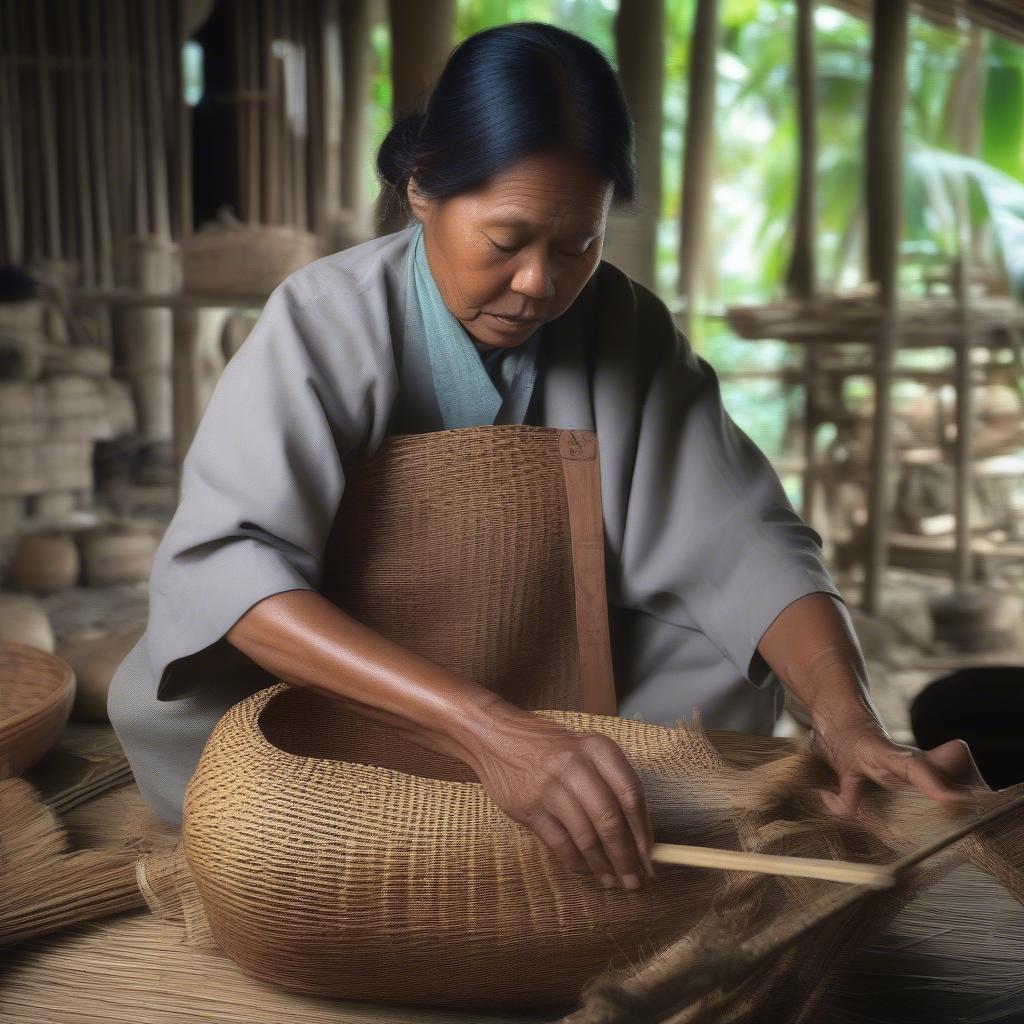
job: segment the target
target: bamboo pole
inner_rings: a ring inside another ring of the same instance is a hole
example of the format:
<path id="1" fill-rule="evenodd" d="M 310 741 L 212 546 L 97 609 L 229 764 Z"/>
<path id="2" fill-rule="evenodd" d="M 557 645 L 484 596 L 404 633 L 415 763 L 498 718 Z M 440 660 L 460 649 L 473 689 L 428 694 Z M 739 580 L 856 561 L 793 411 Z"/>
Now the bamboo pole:
<path id="1" fill-rule="evenodd" d="M 340 28 L 342 87 L 342 113 L 340 151 L 340 202 L 342 211 L 348 215 L 357 235 L 369 230 L 369 206 L 364 169 L 369 154 L 368 139 L 368 120 L 372 51 L 370 44 L 372 13 L 369 0 L 343 0 L 340 10 Z"/>
<path id="2" fill-rule="evenodd" d="M 973 449 L 974 399 L 972 371 L 973 332 L 970 306 L 968 262 L 965 250 L 969 247 L 969 228 L 964 224 L 962 247 L 954 268 L 954 280 L 957 303 L 957 317 L 961 330 L 961 336 L 955 350 L 956 435 L 954 508 L 955 522 L 954 596 L 962 596 L 972 588 L 974 561 L 971 546 L 971 496 L 973 488 Z"/>
<path id="3" fill-rule="evenodd" d="M 18 193 L 18 174 L 16 168 L 15 121 L 18 115 L 12 97 L 14 90 L 9 80 L 18 74 L 14 61 L 5 59 L 4 64 L 0 69 L 0 202 L 3 210 L 5 230 L 3 259 L 10 264 L 20 264 L 24 261 L 22 196 Z M 0 21 L 0 26 L 9 46 L 13 46 L 13 40 L 7 30 L 7 7 L 6 3 Z"/>
<path id="4" fill-rule="evenodd" d="M 249 111 L 252 107 L 253 101 L 247 79 L 248 69 L 248 37 L 245 7 L 236 1 L 230 6 L 234 93 L 233 104 L 235 114 L 239 201 L 239 218 L 254 225 L 253 200 L 248 162 L 250 126 Z"/>
<path id="5" fill-rule="evenodd" d="M 95 255 L 96 245 L 93 214 L 92 162 L 94 145 L 90 145 L 90 134 L 87 122 L 86 94 L 88 89 L 88 81 L 84 68 L 84 52 L 78 3 L 71 3 L 66 10 L 66 21 L 72 59 L 82 59 L 82 66 L 66 75 L 72 97 L 74 151 L 78 158 L 70 163 L 77 185 L 77 204 L 79 213 L 81 246 L 81 281 L 87 287 L 95 286 L 97 280 Z"/>
<path id="6" fill-rule="evenodd" d="M 133 181 L 134 187 L 134 223 L 135 235 L 140 238 L 147 238 L 151 233 L 149 206 L 149 181 L 147 171 L 145 122 L 143 110 L 143 87 L 130 88 L 132 121 Z M 127 8 L 129 19 L 126 25 L 126 40 L 133 40 L 136 46 L 140 45 L 143 34 L 139 21 L 142 9 L 129 1 Z M 126 45 L 125 51 L 126 57 L 129 51 Z M 142 83 L 134 82 L 133 85 L 138 86 Z M 137 71 L 138 65 L 136 61 L 135 66 Z"/>
<path id="7" fill-rule="evenodd" d="M 176 51 L 178 58 L 174 65 L 177 69 L 175 80 L 174 103 L 177 114 L 177 145 L 178 235 L 179 239 L 186 239 L 193 231 L 192 128 L 192 114 L 190 105 L 186 102 L 184 92 L 184 74 L 180 55 L 188 37 L 185 3 L 178 0 L 176 7 Z"/>
<path id="8" fill-rule="evenodd" d="M 280 61 L 271 52 L 271 42 L 276 31 L 275 7 L 271 0 L 265 0 L 261 6 L 263 34 L 263 44 L 261 50 L 261 61 L 264 69 L 263 78 L 266 99 L 263 105 L 264 142 L 263 163 L 266 173 L 264 180 L 264 223 L 279 224 L 282 220 L 280 146 L 280 119 L 278 111 L 280 88 Z"/>
<path id="9" fill-rule="evenodd" d="M 815 92 L 816 86 L 816 66 L 813 0 L 798 0 L 795 44 L 796 58 L 796 93 L 798 112 L 798 189 L 794 221 L 794 246 L 787 277 L 787 290 L 791 296 L 802 299 L 811 298 L 817 291 L 815 194 L 816 187 L 817 137 Z M 813 520 L 817 479 L 815 440 L 819 421 L 816 390 L 821 384 L 818 368 L 817 350 L 812 346 L 806 346 L 804 352 L 804 375 L 805 397 L 804 407 L 802 513 L 807 521 Z"/>
<path id="10" fill-rule="evenodd" d="M 49 63 L 49 47 L 46 28 L 45 7 L 44 2 L 37 2 L 31 6 L 34 12 L 37 55 L 37 78 L 39 109 L 39 129 L 42 160 L 42 184 L 44 196 L 46 255 L 49 259 L 58 260 L 62 257 L 59 192 L 55 119 Z"/>
<path id="11" fill-rule="evenodd" d="M 877 613 L 887 555 L 889 464 L 892 433 L 892 385 L 898 311 L 898 261 L 902 214 L 902 114 L 905 91 L 905 68 L 907 41 L 908 0 L 874 0 L 872 47 L 872 65 L 866 137 L 866 195 L 869 275 L 877 283 L 882 315 L 881 327 L 875 348 L 874 375 L 875 404 L 871 458 L 873 479 L 869 497 L 867 558 L 862 604 L 869 614 Z"/>
<path id="12" fill-rule="evenodd" d="M 306 16 L 308 3 L 304 1 L 291 8 L 291 39 L 295 47 L 292 51 L 295 55 L 293 71 L 292 92 L 297 122 L 292 124 L 294 211 L 293 224 L 304 231 L 308 226 L 306 175 L 307 171 L 307 149 L 309 138 L 309 52 L 306 46 Z"/>
<path id="13" fill-rule="evenodd" d="M 261 176 L 261 116 L 263 83 L 261 79 L 261 45 L 266 46 L 261 40 L 258 11 L 250 4 L 245 7 L 244 25 L 247 48 L 246 80 L 249 97 L 247 108 L 247 146 L 245 161 L 251 209 L 247 210 L 249 223 L 255 225 L 264 222 L 266 218 Z"/>
<path id="14" fill-rule="evenodd" d="M 705 275 L 708 222 L 712 183 L 716 70 L 716 55 L 718 47 L 718 0 L 697 0 L 690 45 L 690 66 L 682 193 L 678 293 L 683 302 L 682 319 L 685 333 L 690 333 L 698 289 Z"/>
<path id="15" fill-rule="evenodd" d="M 307 181 L 307 212 L 310 228 L 322 241 L 325 237 L 326 219 L 327 183 L 325 156 L 327 140 L 325 109 L 327 100 L 325 66 L 328 26 L 327 22 L 328 8 L 324 0 L 314 0 L 311 17 L 307 18 L 305 45 L 307 56 L 307 95 L 308 117 L 307 132 L 308 154 Z"/>
<path id="16" fill-rule="evenodd" d="M 103 113 L 103 51 L 100 27 L 100 4 L 92 3 L 88 7 L 89 50 L 93 58 L 89 86 L 89 111 L 90 115 L 89 134 L 92 147 L 95 173 L 93 178 L 96 219 L 97 256 L 98 270 L 97 277 L 100 287 L 112 287 L 114 282 L 112 230 L 108 188 L 107 141 L 104 134 Z"/>
<path id="17" fill-rule="evenodd" d="M 152 0 L 145 0 L 140 7 L 144 59 L 146 108 L 148 125 L 148 162 L 151 191 L 154 234 L 164 242 L 170 239 L 170 229 L 164 115 L 156 21 L 158 10 Z"/>

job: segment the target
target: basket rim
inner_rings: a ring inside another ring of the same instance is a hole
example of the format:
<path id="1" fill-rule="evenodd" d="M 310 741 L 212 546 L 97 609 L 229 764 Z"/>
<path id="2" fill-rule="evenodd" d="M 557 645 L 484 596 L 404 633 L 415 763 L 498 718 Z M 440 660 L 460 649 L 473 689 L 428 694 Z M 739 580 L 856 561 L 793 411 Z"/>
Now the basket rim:
<path id="1" fill-rule="evenodd" d="M 385 775 L 421 781 L 430 781 L 432 785 L 459 788 L 471 787 L 482 788 L 482 782 L 439 779 L 395 768 L 339 758 L 327 758 L 293 753 L 274 744 L 264 733 L 261 723 L 262 716 L 272 703 L 288 692 L 308 692 L 317 696 L 317 691 L 280 681 L 245 698 L 233 707 L 218 725 L 218 730 L 226 725 L 230 717 L 237 715 L 236 721 L 250 742 L 270 759 L 283 766 L 298 768 L 314 763 L 330 765 L 359 767 Z M 584 723 L 594 719 L 615 718 L 619 716 L 603 716 L 585 712 L 551 709 L 554 714 L 580 716 Z M 543 717 L 549 709 L 540 709 L 532 712 Z"/>
<path id="2" fill-rule="evenodd" d="M 44 699 L 14 716 L 4 719 L 0 718 L 0 733 L 4 734 L 60 704 L 75 690 L 76 678 L 73 668 L 67 661 L 54 654 L 23 644 L 5 641 L 0 644 L 0 652 L 10 651 L 13 653 L 26 655 L 29 660 L 35 659 L 40 662 L 49 662 L 52 667 L 60 670 L 60 677 L 57 684 L 48 691 Z"/>

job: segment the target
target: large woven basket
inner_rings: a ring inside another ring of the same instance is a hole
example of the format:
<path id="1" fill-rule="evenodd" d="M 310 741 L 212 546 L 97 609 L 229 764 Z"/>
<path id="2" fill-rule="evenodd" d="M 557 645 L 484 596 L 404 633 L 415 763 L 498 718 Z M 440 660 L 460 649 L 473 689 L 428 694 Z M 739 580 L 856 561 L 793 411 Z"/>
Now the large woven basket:
<path id="1" fill-rule="evenodd" d="M 75 676 L 70 666 L 57 656 L 17 643 L 0 643 L 0 779 L 19 775 L 43 756 L 56 740 L 69 716 L 75 695 Z"/>
<path id="2" fill-rule="evenodd" d="M 261 692 L 231 709 L 213 732 L 188 790 L 183 823 L 183 847 L 218 944 L 247 971 L 269 982 L 305 992 L 395 1003 L 454 1006 L 544 1006 L 575 1000 L 585 980 L 613 964 L 625 965 L 693 925 L 724 878 L 713 872 L 667 872 L 638 892 L 610 891 L 557 863 L 530 830 L 510 820 L 479 785 L 399 770 L 403 748 L 414 763 L 413 746 L 397 747 L 388 731 L 311 692 L 281 685 Z M 618 718 L 552 710 L 536 712 L 570 729 L 603 732 L 620 743 L 643 779 L 657 837 L 692 842 L 696 834 L 717 845 L 736 844 L 724 798 L 699 781 L 713 775 L 718 756 L 700 734 Z M 348 747 L 359 747 L 365 764 L 344 759 Z M 384 760 L 397 767 L 384 768 L 371 763 Z"/>

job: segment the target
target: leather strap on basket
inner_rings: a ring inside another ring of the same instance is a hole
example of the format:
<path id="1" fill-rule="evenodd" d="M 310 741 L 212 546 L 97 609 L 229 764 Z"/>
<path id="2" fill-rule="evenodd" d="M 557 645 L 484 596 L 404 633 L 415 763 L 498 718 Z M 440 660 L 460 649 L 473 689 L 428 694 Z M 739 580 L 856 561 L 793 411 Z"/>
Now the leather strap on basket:
<path id="1" fill-rule="evenodd" d="M 562 430 L 559 442 L 569 519 L 574 581 L 580 682 L 583 710 L 594 714 L 617 715 L 617 710 L 608 620 L 602 506 L 597 439 L 593 432 L 581 430 Z"/>

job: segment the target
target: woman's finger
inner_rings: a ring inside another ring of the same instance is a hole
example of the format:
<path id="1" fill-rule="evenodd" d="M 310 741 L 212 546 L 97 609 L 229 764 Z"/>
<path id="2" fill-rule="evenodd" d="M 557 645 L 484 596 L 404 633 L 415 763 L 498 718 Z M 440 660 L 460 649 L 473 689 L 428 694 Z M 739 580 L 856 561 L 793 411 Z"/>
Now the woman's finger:
<path id="1" fill-rule="evenodd" d="M 562 786 L 547 802 L 546 808 L 562 825 L 569 834 L 577 849 L 597 878 L 609 888 L 607 879 L 611 878 L 611 885 L 615 885 L 617 872 L 607 854 L 603 840 L 590 816 L 576 796 L 574 792 Z"/>
<path id="2" fill-rule="evenodd" d="M 567 772 L 564 779 L 586 812 L 603 846 L 606 857 L 611 862 L 623 885 L 628 888 L 637 888 L 646 872 L 632 830 L 616 795 L 595 765 L 588 764 L 590 770 L 585 773 L 581 770 Z M 631 877 L 635 879 L 635 885 L 626 880 Z"/>
<path id="3" fill-rule="evenodd" d="M 557 860 L 572 871 L 582 874 L 589 874 L 591 869 L 563 825 L 549 812 L 543 808 L 538 808 L 529 820 L 529 827 L 534 831 Z"/>
<path id="4" fill-rule="evenodd" d="M 649 877 L 654 877 L 654 867 L 651 855 L 653 844 L 653 832 L 649 817 L 646 798 L 639 778 L 617 743 L 613 748 L 609 748 L 606 754 L 595 757 L 595 763 L 611 788 L 623 811 L 630 827 L 639 853 Z"/>

